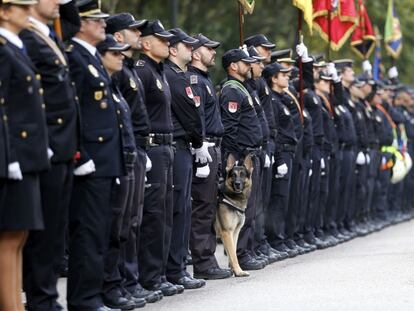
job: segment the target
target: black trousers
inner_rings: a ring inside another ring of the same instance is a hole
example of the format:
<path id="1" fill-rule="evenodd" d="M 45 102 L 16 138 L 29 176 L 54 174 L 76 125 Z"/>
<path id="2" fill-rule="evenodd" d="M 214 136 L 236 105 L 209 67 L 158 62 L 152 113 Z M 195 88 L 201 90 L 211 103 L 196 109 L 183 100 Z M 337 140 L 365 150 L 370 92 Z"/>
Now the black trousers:
<path id="1" fill-rule="evenodd" d="M 389 207 L 387 197 L 390 185 L 391 171 L 390 169 L 383 170 L 381 168 L 375 185 L 373 202 L 375 210 L 376 216 L 381 218 L 381 219 L 385 220 L 388 216 Z M 382 157 L 384 160 L 386 162 L 392 158 L 392 154 L 388 153 L 382 153 Z"/>
<path id="2" fill-rule="evenodd" d="M 209 163 L 210 173 L 207 178 L 203 178 L 193 177 L 192 188 L 192 208 L 190 238 L 190 247 L 193 263 L 194 272 L 202 272 L 213 267 L 219 267 L 214 254 L 216 249 L 216 233 L 214 227 L 214 223 L 216 218 L 217 202 L 217 196 L 219 176 L 221 172 L 221 152 L 220 147 L 211 147 L 208 149 L 213 161 Z"/>
<path id="3" fill-rule="evenodd" d="M 300 194 L 299 199 L 300 207 L 299 211 L 298 224 L 296 232 L 296 239 L 300 239 L 305 232 L 305 229 L 307 222 L 309 211 L 309 200 L 310 184 L 312 167 L 311 156 L 310 154 L 306 154 L 303 158 L 302 165 L 302 169 L 300 183 Z"/>
<path id="4" fill-rule="evenodd" d="M 123 250 L 125 250 L 125 245 L 128 239 L 133 202 L 135 187 L 135 172 L 134 174 L 135 159 L 126 159 L 125 162 L 128 175 L 118 178 L 113 188 L 111 197 L 112 219 L 109 240 L 109 245 L 105 260 L 105 275 L 103 287 L 103 293 L 106 297 L 111 298 L 119 297 L 123 295 L 122 283 L 123 279 L 121 273 L 124 268 L 124 259 L 121 255 Z"/>
<path id="5" fill-rule="evenodd" d="M 265 161 L 265 157 L 266 153 L 263 152 L 260 158 L 260 174 L 259 178 L 260 182 L 258 191 L 257 195 L 256 206 L 255 225 L 253 251 L 254 251 L 260 248 L 260 246 L 266 246 L 267 242 L 265 231 L 265 206 L 269 203 L 270 197 L 270 190 L 271 176 L 272 166 L 266 168 L 264 167 Z M 269 158 L 270 160 L 272 155 L 269 152 Z"/>
<path id="6" fill-rule="evenodd" d="M 343 157 L 342 159 L 340 177 L 340 192 L 337 217 L 337 223 L 338 227 L 343 227 L 345 224 L 346 217 L 349 207 L 353 189 L 354 185 L 353 180 L 355 165 L 355 158 L 354 151 L 350 149 L 343 149 L 342 152 Z"/>
<path id="7" fill-rule="evenodd" d="M 45 229 L 42 231 L 32 231 L 24 248 L 24 264 L 23 268 L 24 282 L 24 290 L 26 294 L 27 302 L 27 306 L 29 310 L 60 310 L 64 309 L 57 302 L 58 297 L 57 284 L 59 269 L 64 251 L 64 246 L 65 230 L 68 220 L 68 211 L 73 179 L 73 164 L 70 162 L 52 164 L 50 171 L 40 174 L 40 182 L 42 209 Z"/>
<path id="8" fill-rule="evenodd" d="M 320 202 L 320 198 L 321 166 L 321 153 L 320 146 L 315 145 L 312 150 L 312 157 L 311 155 L 312 163 L 312 175 L 310 176 L 309 187 L 308 207 L 307 214 L 307 218 L 305 224 L 305 232 L 307 233 L 313 231 L 315 226 L 315 219 L 316 219 Z"/>
<path id="9" fill-rule="evenodd" d="M 139 276 L 139 282 L 144 287 L 150 288 L 162 282 L 166 267 L 170 247 L 173 218 L 173 212 L 172 179 L 173 151 L 171 145 L 158 145 L 150 148 L 147 153 L 153 164 L 151 171 L 147 173 L 147 183 L 145 191 L 145 197 L 141 229 L 140 241 L 138 254 Z"/>
<path id="10" fill-rule="evenodd" d="M 69 269 L 67 287 L 68 310 L 72 311 L 87 310 L 103 306 L 101 295 L 104 276 L 104 265 L 105 257 L 108 246 L 112 212 L 110 201 L 115 178 L 110 177 L 96 178 L 88 176 L 75 177 L 70 209 L 69 224 L 70 243 L 69 241 Z"/>
<path id="11" fill-rule="evenodd" d="M 335 230 L 337 227 L 336 222 L 336 218 L 338 207 L 340 192 L 342 190 L 339 185 L 339 177 L 341 169 L 342 155 L 342 151 L 336 150 L 334 154 L 332 154 L 329 164 L 329 179 L 328 196 L 327 201 L 324 218 L 324 229 L 329 230 Z"/>
<path id="12" fill-rule="evenodd" d="M 124 225 L 121 232 L 121 239 L 126 238 L 126 242 L 121 244 L 121 261 L 120 270 L 123 281 L 123 288 L 132 293 L 136 287 L 141 287 L 138 280 L 139 280 L 138 254 L 140 238 L 140 234 L 144 204 L 145 185 L 146 165 L 146 153 L 142 148 L 137 148 L 137 158 L 134 167 L 134 179 L 135 183 L 133 187 L 132 194 L 133 196 L 131 209 L 124 216 Z"/>
<path id="13" fill-rule="evenodd" d="M 173 222 L 170 247 L 166 273 L 167 280 L 175 281 L 186 275 L 184 260 L 188 253 L 189 243 L 189 235 L 191 223 L 191 188 L 193 169 L 193 157 L 189 148 L 184 148 L 178 147 L 174 156 L 173 169 L 173 182 L 174 186 L 173 195 Z"/>
<path id="14" fill-rule="evenodd" d="M 329 152 L 325 151 L 322 151 L 322 157 L 325 163 L 325 168 L 321 169 L 320 186 L 320 196 L 318 205 L 315 213 L 314 226 L 316 230 L 321 230 L 324 224 L 324 221 L 327 208 L 327 204 L 329 192 L 329 184 L 331 171 L 330 170 L 330 164 L 331 158 L 330 160 Z"/>
<path id="15" fill-rule="evenodd" d="M 299 220 L 300 202 L 300 196 L 302 195 L 301 188 L 301 180 L 302 176 L 303 164 L 301 142 L 299 142 L 298 148 L 295 153 L 292 162 L 292 172 L 289 192 L 289 199 L 286 219 L 285 234 L 288 239 L 293 239 L 297 230 Z"/>
<path id="16" fill-rule="evenodd" d="M 370 150 L 370 163 L 368 171 L 367 186 L 367 200 L 368 214 L 368 218 L 372 218 L 375 217 L 374 194 L 379 173 L 380 173 L 381 156 L 381 152 L 377 149 L 374 148 Z"/>

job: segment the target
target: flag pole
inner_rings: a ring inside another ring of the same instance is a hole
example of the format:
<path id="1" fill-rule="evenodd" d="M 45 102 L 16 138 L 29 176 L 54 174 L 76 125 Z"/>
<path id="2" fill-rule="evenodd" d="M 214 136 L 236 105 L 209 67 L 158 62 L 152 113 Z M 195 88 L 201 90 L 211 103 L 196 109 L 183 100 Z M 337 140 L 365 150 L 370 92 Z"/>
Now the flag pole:
<path id="1" fill-rule="evenodd" d="M 330 54 L 331 44 L 331 16 L 332 6 L 331 1 L 329 1 L 328 8 L 328 38 L 327 55 L 327 59 L 329 63 L 331 60 Z"/>
<path id="2" fill-rule="evenodd" d="M 55 18 L 57 19 L 54 19 L 53 23 L 53 27 L 57 37 L 61 40 L 63 40 L 63 36 L 61 23 L 60 18 Z"/>
<path id="3" fill-rule="evenodd" d="M 244 46 L 243 45 L 244 37 L 244 31 L 243 27 L 244 21 L 244 10 L 242 5 L 239 1 L 238 5 L 239 9 L 239 35 L 240 47 Z"/>
<path id="4" fill-rule="evenodd" d="M 301 115 L 302 123 L 303 121 L 304 99 L 304 94 L 303 90 L 304 86 L 303 77 L 303 63 L 301 58 L 300 56 L 298 60 L 299 70 L 299 90 L 300 104 L 301 112 L 300 110 Z M 298 35 L 299 43 L 303 43 L 302 20 L 302 12 L 299 8 L 298 11 Z"/>

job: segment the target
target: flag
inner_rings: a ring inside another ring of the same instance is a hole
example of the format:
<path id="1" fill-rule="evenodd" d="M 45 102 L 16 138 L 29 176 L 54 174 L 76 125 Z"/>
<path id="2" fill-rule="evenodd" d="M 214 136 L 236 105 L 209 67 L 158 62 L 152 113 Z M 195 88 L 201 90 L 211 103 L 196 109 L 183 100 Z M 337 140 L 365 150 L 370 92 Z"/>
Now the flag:
<path id="1" fill-rule="evenodd" d="M 352 48 L 357 55 L 364 59 L 368 59 L 375 48 L 375 44 L 376 40 L 374 31 L 369 17 L 365 6 L 363 0 L 358 0 L 359 10 L 359 14 L 358 25 L 355 29 L 352 35 L 351 40 L 351 44 Z"/>
<path id="2" fill-rule="evenodd" d="M 399 57 L 402 47 L 402 34 L 399 19 L 396 13 L 393 0 L 389 0 L 387 16 L 385 26 L 385 33 L 384 37 L 385 45 L 387 51 L 395 60 Z"/>
<path id="3" fill-rule="evenodd" d="M 242 6 L 244 10 L 245 14 L 247 11 L 247 13 L 252 14 L 254 10 L 255 2 L 255 0 L 238 0 L 238 1 Z"/>
<path id="4" fill-rule="evenodd" d="M 330 43 L 330 48 L 335 51 L 338 51 L 344 44 L 357 26 L 358 18 L 355 5 L 354 0 L 313 0 L 313 20 L 314 18 L 313 26 L 319 33 L 323 40 Z M 328 20 L 329 11 L 331 17 L 330 24 Z"/>
<path id="5" fill-rule="evenodd" d="M 312 33 L 313 25 L 313 11 L 312 0 L 291 0 L 293 1 L 293 5 L 303 11 L 304 20 L 305 20 L 309 27 L 311 33 Z"/>
<path id="6" fill-rule="evenodd" d="M 381 38 L 379 34 L 379 31 L 377 27 L 375 27 L 376 41 L 375 51 L 374 58 L 372 73 L 373 73 L 373 79 L 376 81 L 381 80 L 382 76 L 382 72 L 381 57 Z"/>

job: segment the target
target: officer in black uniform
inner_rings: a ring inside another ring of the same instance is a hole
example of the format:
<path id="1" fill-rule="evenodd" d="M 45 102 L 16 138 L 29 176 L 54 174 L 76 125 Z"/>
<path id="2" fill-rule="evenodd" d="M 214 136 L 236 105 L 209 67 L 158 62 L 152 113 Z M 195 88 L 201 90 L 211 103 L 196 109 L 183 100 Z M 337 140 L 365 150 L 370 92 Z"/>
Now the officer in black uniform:
<path id="1" fill-rule="evenodd" d="M 253 154 L 254 167 L 260 164 L 258 157 L 261 153 L 262 135 L 261 124 L 256 112 L 252 98 L 244 84 L 250 76 L 251 63 L 256 62 L 255 58 L 251 58 L 243 49 L 233 49 L 226 52 L 222 58 L 222 64 L 224 69 L 228 75 L 228 79 L 222 87 L 220 96 L 221 114 L 224 127 L 223 146 L 222 152 L 224 161 L 227 159 L 228 154 L 232 153 L 238 160 L 243 160 L 248 153 Z M 252 188 L 246 211 L 246 220 L 244 225 L 240 232 L 237 247 L 237 254 L 241 268 L 245 270 L 255 270 L 264 268 L 265 263 L 257 261 L 251 251 L 252 247 L 250 238 L 254 230 L 254 226 L 256 193 Z M 258 184 L 260 180 L 259 172 L 254 169 L 252 179 L 252 184 Z"/>
<path id="2" fill-rule="evenodd" d="M 109 17 L 106 21 L 107 25 L 106 32 L 113 34 L 116 40 L 121 43 L 125 43 L 130 45 L 132 49 L 122 52 L 125 58 L 123 62 L 124 64 L 122 71 L 115 73 L 112 77 L 113 81 L 121 92 L 130 107 L 133 130 L 135 141 L 135 147 L 136 157 L 134 165 L 134 177 L 135 183 L 130 190 L 133 195 L 125 212 L 122 222 L 118 223 L 120 226 L 120 244 L 119 257 L 120 267 L 110 279 L 110 283 L 115 284 L 122 287 L 126 297 L 131 296 L 135 298 L 145 298 L 148 303 L 156 302 L 162 298 L 162 291 L 149 291 L 141 286 L 139 282 L 138 256 L 140 227 L 141 226 L 144 201 L 145 179 L 145 172 L 151 169 L 151 162 L 147 156 L 146 151 L 149 146 L 149 142 L 147 138 L 150 132 L 150 123 L 146 107 L 144 101 L 144 91 L 142 83 L 137 73 L 133 58 L 133 52 L 141 50 L 142 46 L 140 37 L 141 35 L 140 28 L 146 25 L 147 20 L 137 20 L 129 13 L 121 13 Z"/>
<path id="3" fill-rule="evenodd" d="M 71 81 L 68 62 L 63 43 L 47 24 L 59 16 L 59 5 L 56 1 L 52 4 L 46 0 L 42 0 L 31 9 L 30 27 L 19 35 L 25 44 L 29 56 L 35 65 L 41 77 L 42 86 L 44 90 L 44 108 L 46 113 L 49 138 L 49 157 L 51 157 L 51 170 L 40 175 L 43 214 L 45 225 L 45 230 L 40 232 L 33 232 L 30 236 L 24 251 L 24 287 L 26 295 L 28 308 L 32 310 L 41 310 L 45 309 L 54 310 L 61 308 L 57 301 L 58 295 L 56 286 L 58 276 L 55 272 L 56 266 L 58 266 L 64 253 L 64 243 L 70 197 L 73 180 L 73 161 L 78 145 L 78 105 L 76 99 L 76 91 Z M 61 19 L 73 15 L 78 19 L 70 22 L 76 24 L 80 22 L 75 4 L 71 1 L 63 6 L 62 11 L 67 15 L 61 15 Z M 74 14 L 69 13 L 74 10 Z"/>
<path id="4" fill-rule="evenodd" d="M 205 285 L 205 281 L 192 278 L 186 270 L 184 261 L 188 252 L 191 221 L 191 187 L 193 171 L 193 160 L 191 147 L 194 151 L 196 165 L 207 165 L 212 160 L 208 150 L 208 143 L 203 143 L 204 132 L 202 116 L 199 110 L 200 100 L 196 97 L 190 85 L 190 78 L 186 75 L 187 65 L 191 60 L 193 45 L 199 41 L 191 37 L 178 27 L 168 31 L 174 35 L 170 40 L 170 56 L 165 62 L 165 74 L 171 89 L 172 101 L 171 102 L 175 151 L 173 167 L 173 176 L 174 190 L 173 194 L 174 204 L 173 223 L 170 248 L 166 273 L 167 279 L 174 284 L 182 285 L 186 289 L 196 289 Z"/>
<path id="5" fill-rule="evenodd" d="M 22 266 L 23 258 L 22 251 L 27 239 L 30 230 L 40 230 L 44 229 L 41 201 L 39 175 L 50 167 L 47 154 L 48 144 L 46 118 L 42 106 L 43 100 L 40 79 L 35 67 L 26 53 L 24 44 L 18 36 L 21 31 L 28 26 L 29 6 L 38 2 L 17 0 L 0 1 L 0 105 L 2 121 L 0 127 L 2 148 L 1 152 L 1 178 L 0 195 L 1 199 L 0 216 L 0 255 L 2 264 L 0 266 L 0 284 L 2 291 L 0 298 L 0 310 L 25 310 L 21 301 L 22 281 Z"/>
<path id="6" fill-rule="evenodd" d="M 117 177 L 125 175 L 122 143 L 120 127 L 121 123 L 116 112 L 117 107 L 111 86 L 111 78 L 103 67 L 100 56 L 96 49 L 96 45 L 105 38 L 105 19 L 109 14 L 101 13 L 100 2 L 96 0 L 77 1 L 81 23 L 81 29 L 71 41 L 69 59 L 71 76 L 76 86 L 80 104 L 81 124 L 81 148 L 74 172 L 75 178 L 70 209 L 69 223 L 70 239 L 69 251 L 68 300 L 68 310 L 103 310 L 103 304 L 101 294 L 104 276 L 104 257 L 108 244 L 108 236 L 110 227 L 112 212 L 110 203 L 112 190 Z"/>
<path id="7" fill-rule="evenodd" d="M 172 171 L 173 159 L 172 138 L 173 126 L 171 112 L 171 95 L 170 88 L 165 76 L 163 62 L 169 55 L 168 40 L 175 35 L 166 31 L 159 20 L 150 21 L 141 29 L 142 47 L 141 56 L 137 63 L 137 73 L 142 82 L 144 88 L 145 102 L 151 126 L 151 132 L 148 136 L 149 142 L 148 156 L 155 165 L 147 174 L 148 179 L 146 189 L 138 257 L 140 277 L 139 281 L 143 287 L 149 290 L 161 290 L 164 296 L 170 296 L 183 291 L 183 286 L 170 284 L 165 277 L 165 271 L 167 263 L 171 239 L 173 214 Z"/>
<path id="8" fill-rule="evenodd" d="M 201 34 L 194 36 L 198 41 L 193 47 L 193 51 L 191 65 L 188 66 L 188 72 L 190 79 L 190 84 L 195 94 L 195 99 L 200 101 L 199 110 L 201 114 L 205 134 L 204 141 L 210 144 L 208 150 L 212 160 L 208 165 L 208 171 L 204 173 L 205 168 L 201 167 L 197 167 L 193 177 L 192 188 L 192 215 L 190 237 L 190 247 L 193 263 L 194 277 L 206 279 L 220 279 L 230 277 L 232 273 L 229 269 L 221 269 L 218 264 L 214 254 L 216 249 L 216 234 L 214 231 L 214 224 L 216 215 L 217 195 L 219 176 L 221 173 L 221 141 L 224 129 L 221 119 L 220 108 L 217 96 L 214 90 L 214 86 L 208 73 L 209 68 L 215 65 L 216 48 L 220 47 L 220 43 L 212 40 Z"/>

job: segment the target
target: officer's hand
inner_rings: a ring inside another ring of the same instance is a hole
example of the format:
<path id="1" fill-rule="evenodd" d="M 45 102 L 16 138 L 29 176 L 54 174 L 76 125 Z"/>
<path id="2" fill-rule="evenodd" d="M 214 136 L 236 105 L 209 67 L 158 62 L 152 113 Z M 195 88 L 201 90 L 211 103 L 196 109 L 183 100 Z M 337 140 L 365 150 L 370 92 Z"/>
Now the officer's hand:
<path id="1" fill-rule="evenodd" d="M 366 158 L 363 152 L 361 151 L 360 151 L 357 156 L 356 160 L 356 164 L 359 165 L 365 165 L 366 163 Z"/>
<path id="2" fill-rule="evenodd" d="M 371 73 L 372 69 L 372 66 L 369 60 L 364 60 L 362 63 L 362 68 L 364 72 Z"/>
<path id="3" fill-rule="evenodd" d="M 146 172 L 147 172 L 151 171 L 152 167 L 152 162 L 148 156 L 147 154 L 146 156 Z"/>
<path id="4" fill-rule="evenodd" d="M 210 172 L 209 166 L 207 163 L 206 165 L 199 167 L 198 166 L 196 172 L 195 176 L 199 178 L 207 178 L 209 176 Z"/>
<path id="5" fill-rule="evenodd" d="M 53 157 L 54 153 L 51 148 L 47 148 L 47 155 L 49 160 Z"/>
<path id="6" fill-rule="evenodd" d="M 269 168 L 271 164 L 271 162 L 270 158 L 266 153 L 265 157 L 264 168 Z"/>
<path id="7" fill-rule="evenodd" d="M 84 176 L 92 173 L 96 171 L 95 165 L 93 161 L 94 160 L 92 160 L 87 161 L 87 162 L 76 168 L 75 167 L 74 174 L 76 176 Z"/>
<path id="8" fill-rule="evenodd" d="M 321 158 L 320 163 L 321 169 L 324 170 L 325 168 L 326 167 L 324 158 Z"/>
<path id="9" fill-rule="evenodd" d="M 334 63 L 332 62 L 331 62 L 327 64 L 327 73 L 332 76 L 333 81 L 335 82 L 339 82 L 340 79 Z"/>
<path id="10" fill-rule="evenodd" d="M 286 164 L 285 163 L 277 167 L 277 171 L 276 178 L 285 176 L 288 172 L 288 168 Z"/>
<path id="11" fill-rule="evenodd" d="M 271 160 L 271 164 L 272 166 L 275 162 L 275 159 L 273 155 L 272 156 Z"/>
<path id="12" fill-rule="evenodd" d="M 304 43 L 301 43 L 296 46 L 296 51 L 298 55 L 299 56 L 300 56 L 303 62 L 308 62 L 313 60 L 308 56 L 308 50 Z"/>
<path id="13" fill-rule="evenodd" d="M 22 180 L 23 178 L 19 162 L 13 162 L 8 165 L 8 178 L 14 180 Z"/>
<path id="14" fill-rule="evenodd" d="M 390 79 L 397 78 L 398 76 L 398 71 L 396 66 L 394 66 L 390 68 L 388 72 L 388 76 Z"/>
<path id="15" fill-rule="evenodd" d="M 205 163 L 212 162 L 212 160 L 211 156 L 208 151 L 208 144 L 207 142 L 203 142 L 203 144 L 200 148 L 196 148 L 195 151 L 195 162 L 198 163 L 204 164 Z"/>
<path id="16" fill-rule="evenodd" d="M 370 162 L 370 157 L 369 153 L 365 153 L 366 160 L 366 164 L 368 164 L 369 166 Z"/>

